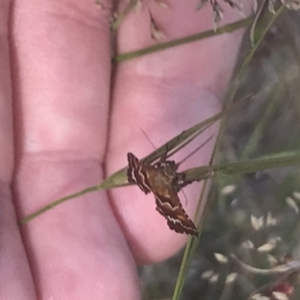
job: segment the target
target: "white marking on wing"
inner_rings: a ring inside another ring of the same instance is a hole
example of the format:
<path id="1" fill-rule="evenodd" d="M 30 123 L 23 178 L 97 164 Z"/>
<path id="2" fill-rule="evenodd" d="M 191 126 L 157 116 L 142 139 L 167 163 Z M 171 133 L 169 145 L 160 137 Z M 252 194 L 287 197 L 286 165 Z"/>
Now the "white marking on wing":
<path id="1" fill-rule="evenodd" d="M 180 208 L 180 207 L 179 205 L 173 206 L 168 202 L 163 202 L 159 199 L 158 195 L 156 198 L 157 200 L 161 205 L 162 206 L 168 206 L 172 211 L 176 211 L 175 210 Z"/>
<path id="2" fill-rule="evenodd" d="M 145 192 L 147 192 L 151 191 L 151 187 L 150 186 L 146 184 L 146 180 L 145 180 L 146 178 L 142 171 L 142 165 L 140 165 L 137 171 L 138 171 L 138 173 L 141 178 L 142 183 L 141 183 L 137 181 L 136 182 L 139 187 Z"/>
<path id="3" fill-rule="evenodd" d="M 195 230 L 193 227 L 189 226 L 185 226 L 179 219 L 175 219 L 169 216 L 166 216 L 166 218 L 170 221 L 175 224 L 180 224 L 184 229 L 189 230 Z"/>

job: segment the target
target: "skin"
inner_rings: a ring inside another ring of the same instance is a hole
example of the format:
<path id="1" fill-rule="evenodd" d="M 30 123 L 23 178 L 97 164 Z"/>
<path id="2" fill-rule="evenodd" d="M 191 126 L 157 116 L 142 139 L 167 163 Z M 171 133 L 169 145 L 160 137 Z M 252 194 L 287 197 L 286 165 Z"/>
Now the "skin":
<path id="1" fill-rule="evenodd" d="M 173 255 L 184 245 L 187 237 L 169 230 L 163 217 L 156 212 L 153 194 L 146 196 L 135 186 L 89 194 L 53 209 L 21 228 L 16 224 L 18 220 L 53 200 L 101 182 L 103 178 L 127 165 L 126 154 L 130 151 L 141 157 L 154 150 L 139 128 L 144 130 L 155 145 L 159 146 L 178 133 L 220 111 L 221 101 L 233 69 L 240 43 L 242 31 L 174 48 L 120 64 L 112 70 L 109 23 L 110 11 L 97 9 L 92 1 L 76 0 L 18 0 L 13 2 L 1 1 L 1 28 L 0 135 L 0 299 L 139 299 L 140 295 L 136 264 L 141 263 L 156 263 Z M 164 9 L 154 2 L 149 4 L 153 16 L 168 40 L 207 30 L 213 26 L 209 6 L 196 14 L 192 5 L 185 5 L 184 1 L 174 1 L 169 9 Z M 152 45 L 148 10 L 144 5 L 140 11 L 131 13 L 121 26 L 117 36 L 117 48 L 120 53 Z M 192 217 L 197 203 L 200 186 L 196 184 L 186 190 L 188 202 L 183 204 L 188 214 Z M 184 167 L 207 164 L 213 144 L 211 143 L 186 162 Z M 226 21 L 231 22 L 238 19 L 237 12 L 229 12 Z M 196 145 L 181 152 L 174 160 L 180 159 Z M 211 135 L 215 128 L 204 134 L 197 143 Z M 107 8 L 112 4 L 105 2 Z"/>

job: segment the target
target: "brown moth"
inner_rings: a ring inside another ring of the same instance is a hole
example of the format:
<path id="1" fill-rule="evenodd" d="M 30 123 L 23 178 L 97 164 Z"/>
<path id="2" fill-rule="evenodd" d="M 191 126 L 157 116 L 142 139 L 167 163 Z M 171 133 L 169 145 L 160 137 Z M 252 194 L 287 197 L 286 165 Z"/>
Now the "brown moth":
<path id="1" fill-rule="evenodd" d="M 178 193 L 180 189 L 190 183 L 190 182 L 184 180 L 184 173 L 177 173 L 176 171 L 177 167 L 175 161 L 166 160 L 163 156 L 160 161 L 153 165 L 149 165 L 142 162 L 132 153 L 127 153 L 128 161 L 128 168 L 127 175 L 129 183 L 136 183 L 145 194 L 152 192 L 155 196 L 157 206 L 156 210 L 167 219 L 167 223 L 170 229 L 175 231 L 178 233 L 184 233 L 196 236 L 198 235 L 197 229 L 194 223 L 188 216 L 183 208 L 177 193 Z"/>

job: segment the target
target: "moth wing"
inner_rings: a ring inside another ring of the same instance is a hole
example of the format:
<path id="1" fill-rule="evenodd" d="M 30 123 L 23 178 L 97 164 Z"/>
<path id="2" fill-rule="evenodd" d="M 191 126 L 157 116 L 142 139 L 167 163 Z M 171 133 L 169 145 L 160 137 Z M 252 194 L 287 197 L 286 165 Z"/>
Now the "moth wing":
<path id="1" fill-rule="evenodd" d="M 196 227 L 192 220 L 188 216 L 181 204 L 178 194 L 170 189 L 165 195 L 155 194 L 157 207 L 156 210 L 160 213 L 167 219 L 167 223 L 170 229 L 175 231 L 178 233 L 184 233 L 189 234 L 194 236 L 198 236 L 198 232 Z"/>
<path id="2" fill-rule="evenodd" d="M 129 183 L 134 183 L 139 186 L 140 189 L 146 194 L 148 194 L 151 190 L 151 186 L 150 186 L 146 170 L 148 166 L 139 161 L 139 159 L 133 154 L 129 152 L 127 155 L 128 160 L 128 164 L 127 177 Z"/>

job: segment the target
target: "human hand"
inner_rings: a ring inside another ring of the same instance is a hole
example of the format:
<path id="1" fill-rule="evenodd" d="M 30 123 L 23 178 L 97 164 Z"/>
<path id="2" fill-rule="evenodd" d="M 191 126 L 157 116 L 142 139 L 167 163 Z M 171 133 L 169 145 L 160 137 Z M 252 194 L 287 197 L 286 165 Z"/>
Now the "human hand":
<path id="1" fill-rule="evenodd" d="M 15 1 L 11 11 L 8 3 L 2 6 L 2 40 L 1 47 L 2 73 L 1 88 L 2 92 L 0 138 L 1 147 L 0 158 L 1 199 L 0 222 L 1 233 L 0 262 L 0 299 L 139 299 L 139 286 L 135 263 L 154 263 L 165 259 L 178 251 L 186 240 L 186 236 L 170 231 L 164 218 L 156 212 L 153 194 L 146 196 L 135 186 L 88 194 L 78 199 L 66 203 L 40 216 L 20 229 L 16 221 L 58 198 L 99 183 L 106 177 L 127 164 L 126 155 L 130 150 L 140 158 L 154 150 L 140 131 L 140 127 L 147 133 L 155 145 L 159 146 L 180 132 L 220 111 L 222 98 L 235 61 L 241 37 L 241 31 L 169 49 L 123 63 L 112 70 L 109 19 L 107 10 L 97 10 L 92 1 L 32 1 Z M 196 13 L 191 4 L 170 2 L 171 9 L 162 9 L 153 2 L 150 8 L 153 16 L 168 40 L 207 30 L 212 26 L 211 13 L 208 7 Z M 118 31 L 117 45 L 120 53 L 152 45 L 148 8 L 142 8 L 141 12 L 132 12 L 124 21 Z M 212 143 L 190 159 L 184 167 L 208 164 Z M 193 185 L 187 192 L 188 204 L 185 208 L 192 218 L 198 197 L 199 185 Z M 238 16 L 232 11 L 228 23 Z M 212 133 L 208 132 L 203 140 Z"/>

